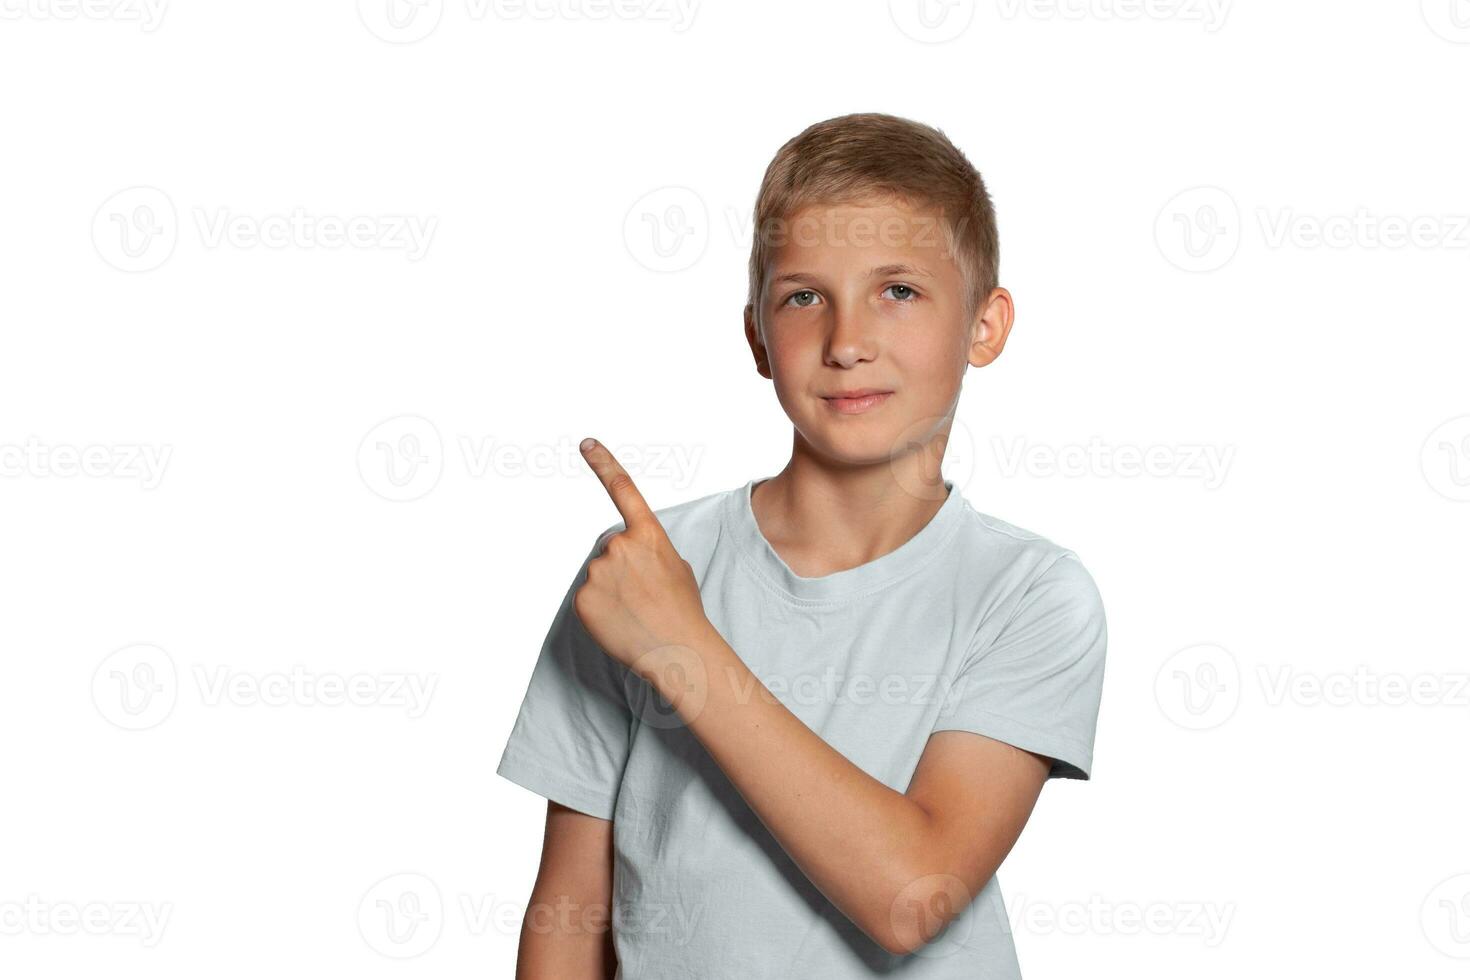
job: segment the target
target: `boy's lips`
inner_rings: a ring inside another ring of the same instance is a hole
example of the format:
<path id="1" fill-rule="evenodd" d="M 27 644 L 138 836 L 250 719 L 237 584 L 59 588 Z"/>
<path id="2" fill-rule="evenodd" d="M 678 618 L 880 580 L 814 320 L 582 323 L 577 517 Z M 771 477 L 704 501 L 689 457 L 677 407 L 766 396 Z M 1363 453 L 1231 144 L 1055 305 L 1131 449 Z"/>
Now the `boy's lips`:
<path id="1" fill-rule="evenodd" d="M 856 414 L 864 412 L 883 404 L 893 394 L 891 390 L 876 388 L 861 388 L 835 392 L 822 396 L 824 402 L 842 414 Z"/>

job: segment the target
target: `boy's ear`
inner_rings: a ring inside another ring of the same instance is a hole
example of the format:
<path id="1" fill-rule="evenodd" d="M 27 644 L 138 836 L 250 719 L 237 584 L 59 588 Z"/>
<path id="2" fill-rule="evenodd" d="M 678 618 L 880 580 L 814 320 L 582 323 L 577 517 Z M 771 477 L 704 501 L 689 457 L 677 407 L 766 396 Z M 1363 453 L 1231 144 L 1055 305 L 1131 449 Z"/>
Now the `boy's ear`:
<path id="1" fill-rule="evenodd" d="M 745 334 L 755 359 L 758 372 L 766 379 L 772 379 L 769 363 L 764 345 L 760 337 L 755 321 L 753 304 L 747 304 L 744 308 L 744 316 Z"/>
<path id="2" fill-rule="evenodd" d="M 997 287 L 981 305 L 972 324 L 968 357 L 969 365 L 976 367 L 983 367 L 994 361 L 1002 352 L 1014 320 L 1014 307 L 1012 297 L 1004 287 Z"/>

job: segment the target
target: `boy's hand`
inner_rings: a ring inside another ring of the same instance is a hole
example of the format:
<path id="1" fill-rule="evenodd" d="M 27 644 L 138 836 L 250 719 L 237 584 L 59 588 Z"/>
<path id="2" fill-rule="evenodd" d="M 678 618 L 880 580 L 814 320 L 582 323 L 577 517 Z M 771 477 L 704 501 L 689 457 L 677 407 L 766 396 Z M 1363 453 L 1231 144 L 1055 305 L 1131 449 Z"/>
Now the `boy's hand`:
<path id="1" fill-rule="evenodd" d="M 678 553 L 654 513 L 616 458 L 600 443 L 589 438 L 581 444 L 584 457 L 595 472 L 624 520 L 625 529 L 609 537 L 598 555 L 588 563 L 586 580 L 574 596 L 574 609 L 590 635 L 613 658 L 641 674 L 639 660 L 652 651 L 667 648 L 695 649 L 713 628 L 705 615 L 697 581 L 691 567 Z M 645 658 L 650 671 L 660 669 L 654 658 Z"/>

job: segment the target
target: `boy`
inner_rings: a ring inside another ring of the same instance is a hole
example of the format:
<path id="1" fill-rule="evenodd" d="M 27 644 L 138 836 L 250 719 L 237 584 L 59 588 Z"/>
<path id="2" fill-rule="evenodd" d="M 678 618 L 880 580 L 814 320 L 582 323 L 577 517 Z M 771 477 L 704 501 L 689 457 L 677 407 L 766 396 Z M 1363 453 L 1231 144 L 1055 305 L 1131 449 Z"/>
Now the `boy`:
<path id="1" fill-rule="evenodd" d="M 593 978 L 1018 978 L 1020 973 L 995 872 L 1019 836 L 1048 777 L 1088 779 L 1104 669 L 1106 628 L 1098 589 L 1073 552 L 975 510 L 939 469 L 965 372 L 999 356 L 1014 318 L 1010 294 L 997 284 L 998 247 L 993 210 L 980 175 L 940 131 L 888 114 L 855 114 L 818 122 L 781 147 L 758 192 L 745 330 L 756 364 L 795 426 L 791 459 L 778 475 L 653 512 L 608 450 L 586 439 L 582 451 L 623 519 L 599 535 L 554 618 L 497 772 L 549 799 L 541 866 L 523 927 L 517 977 Z"/>

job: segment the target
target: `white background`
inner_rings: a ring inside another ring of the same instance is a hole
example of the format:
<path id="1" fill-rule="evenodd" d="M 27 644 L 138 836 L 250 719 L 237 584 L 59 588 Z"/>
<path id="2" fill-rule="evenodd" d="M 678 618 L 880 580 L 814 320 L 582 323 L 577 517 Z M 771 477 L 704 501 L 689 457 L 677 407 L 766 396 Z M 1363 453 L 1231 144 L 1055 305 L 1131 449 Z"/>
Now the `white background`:
<path id="1" fill-rule="evenodd" d="M 395 29 L 383 3 L 245 3 L 0 0 L 1 165 L 0 548 L 6 789 L 0 809 L 0 972 L 12 977 L 511 976 L 521 909 L 536 871 L 545 802 L 493 773 L 549 620 L 594 535 L 618 518 L 574 448 L 589 433 L 613 445 L 656 508 L 730 488 L 784 465 L 791 429 L 741 337 L 751 205 L 764 167 L 779 145 L 811 122 L 850 111 L 889 111 L 941 127 L 984 173 L 998 206 L 1004 282 L 1017 297 L 1018 323 L 1002 360 L 970 375 L 947 471 L 975 507 L 1076 549 L 1104 592 L 1111 642 L 1092 782 L 1052 782 L 1001 876 L 1027 977 L 1463 976 L 1470 956 L 1465 567 L 1470 521 L 1465 91 L 1470 80 L 1470 3 L 1412 2 L 1063 3 L 909 3 L 705 3 L 683 8 L 636 0 L 610 16 L 545 0 L 529 12 L 434 0 Z M 390 936 L 378 902 L 420 896 L 420 928 Z M 330 227 L 353 219 L 362 241 L 332 246 Z M 333 684 L 365 685 L 349 703 L 329 704 Z"/>

